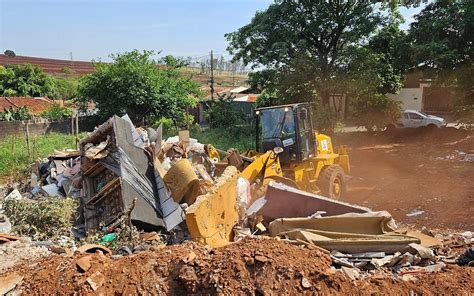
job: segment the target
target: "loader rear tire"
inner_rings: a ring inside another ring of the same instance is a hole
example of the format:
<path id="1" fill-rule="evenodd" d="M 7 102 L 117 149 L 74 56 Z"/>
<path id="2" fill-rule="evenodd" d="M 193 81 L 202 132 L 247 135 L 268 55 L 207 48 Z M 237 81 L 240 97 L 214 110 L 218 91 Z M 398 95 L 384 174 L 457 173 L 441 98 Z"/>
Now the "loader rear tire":
<path id="1" fill-rule="evenodd" d="M 323 168 L 318 179 L 317 183 L 322 195 L 329 198 L 337 200 L 344 196 L 346 189 L 346 184 L 344 176 L 344 171 L 341 166 L 337 165 L 338 164 L 334 164 Z"/>

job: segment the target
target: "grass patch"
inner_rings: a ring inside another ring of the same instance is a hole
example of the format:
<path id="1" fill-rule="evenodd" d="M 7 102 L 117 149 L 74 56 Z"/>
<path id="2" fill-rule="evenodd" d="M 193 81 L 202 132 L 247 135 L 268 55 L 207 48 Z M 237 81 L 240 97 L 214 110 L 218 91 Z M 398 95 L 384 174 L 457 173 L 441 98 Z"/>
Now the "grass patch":
<path id="1" fill-rule="evenodd" d="M 203 129 L 199 127 L 193 127 L 190 131 L 190 137 L 195 138 L 202 144 L 210 144 L 219 149 L 226 150 L 230 148 L 235 148 L 242 152 L 251 149 L 255 149 L 255 127 L 250 125 L 244 125 L 246 126 L 241 126 L 226 128 L 213 128 L 211 129 L 207 128 Z M 177 132 L 173 131 L 165 131 L 163 139 L 165 140 L 169 137 L 177 135 Z"/>
<path id="2" fill-rule="evenodd" d="M 75 149 L 75 136 L 64 134 L 51 133 L 51 134 L 33 137 L 30 144 L 32 148 L 32 154 L 29 158 L 25 137 L 12 136 L 0 141 L 0 178 L 10 177 L 12 179 L 17 179 L 26 173 L 31 165 L 36 159 L 46 157 L 56 150 L 71 149 Z M 213 145 L 217 148 L 224 150 L 231 148 L 235 148 L 242 152 L 251 149 L 255 149 L 255 128 L 250 125 L 242 126 L 227 128 L 223 128 L 203 129 L 199 127 L 191 129 L 190 133 L 191 137 L 198 139 L 200 143 Z M 164 140 L 169 136 L 177 135 L 176 131 L 165 132 Z M 86 135 L 81 134 L 80 138 Z"/>
<path id="3" fill-rule="evenodd" d="M 25 173 L 33 162 L 38 158 L 44 158 L 56 150 L 60 150 L 68 148 L 73 149 L 75 148 L 75 137 L 71 135 L 51 133 L 51 134 L 32 137 L 30 145 L 32 154 L 29 156 L 25 137 L 21 136 L 12 136 L 0 141 L 0 177 L 11 177 L 15 179 Z"/>

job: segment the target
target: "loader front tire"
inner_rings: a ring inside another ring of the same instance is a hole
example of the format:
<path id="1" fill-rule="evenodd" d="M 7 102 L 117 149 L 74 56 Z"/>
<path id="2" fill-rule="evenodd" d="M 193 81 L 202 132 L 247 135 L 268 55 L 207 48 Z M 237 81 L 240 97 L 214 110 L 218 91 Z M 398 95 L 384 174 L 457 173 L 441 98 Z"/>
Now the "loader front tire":
<path id="1" fill-rule="evenodd" d="M 329 198 L 337 200 L 341 198 L 345 194 L 346 188 L 346 184 L 342 167 L 336 164 L 333 164 L 323 168 L 318 178 L 318 182 L 317 183 L 322 195 Z"/>

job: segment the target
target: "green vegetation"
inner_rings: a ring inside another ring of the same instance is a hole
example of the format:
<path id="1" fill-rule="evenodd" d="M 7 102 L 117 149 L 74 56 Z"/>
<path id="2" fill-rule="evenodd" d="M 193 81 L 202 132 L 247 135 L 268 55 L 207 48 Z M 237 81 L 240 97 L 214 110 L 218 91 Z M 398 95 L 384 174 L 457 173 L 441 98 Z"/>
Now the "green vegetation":
<path id="1" fill-rule="evenodd" d="M 368 120 L 359 124 L 372 128 L 372 124 L 380 122 L 370 117 L 385 118 L 386 122 L 382 126 L 394 119 L 391 112 L 386 112 L 385 107 L 391 105 L 385 103 L 388 99 L 384 94 L 397 92 L 401 85 L 401 70 L 392 56 L 396 51 L 395 45 L 400 37 L 399 31 L 400 17 L 396 5 L 378 4 L 368 1 L 335 3 L 330 1 L 276 1 L 265 11 L 257 12 L 251 22 L 234 32 L 225 35 L 229 42 L 228 52 L 235 55 L 234 59 L 242 59 L 244 63 L 256 66 L 264 66 L 266 69 L 250 75 L 250 84 L 255 87 L 270 89 L 274 95 L 287 103 L 310 101 L 322 106 L 329 105 L 330 95 L 345 93 L 354 103 L 352 107 L 357 110 L 357 116 L 363 115 Z M 361 101 L 370 100 L 372 106 L 378 106 L 369 110 L 362 108 Z"/>
<path id="2" fill-rule="evenodd" d="M 120 115 L 127 113 L 134 122 L 143 124 L 145 121 L 152 122 L 163 117 L 172 119 L 176 125 L 186 125 L 186 109 L 195 106 L 197 98 L 200 94 L 199 86 L 196 82 L 184 77 L 180 73 L 180 69 L 186 65 L 185 61 L 169 56 L 164 57 L 161 61 L 164 65 L 159 67 L 156 61 L 151 59 L 152 51 L 135 51 L 112 55 L 113 62 L 109 64 L 100 63 L 96 64 L 96 71 L 80 79 L 79 92 L 80 102 L 94 101 L 97 105 L 101 116 L 105 119 L 115 114 Z"/>
<path id="3" fill-rule="evenodd" d="M 75 148 L 75 137 L 71 135 L 57 134 L 53 133 L 47 135 L 32 137 L 30 145 L 32 154 L 30 158 L 28 155 L 28 151 L 25 136 L 11 136 L 0 141 L 0 177 L 11 176 L 14 178 L 23 174 L 27 171 L 32 163 L 38 158 L 46 157 L 56 150 L 60 150 L 68 148 Z"/>
<path id="4" fill-rule="evenodd" d="M 52 104 L 49 108 L 45 110 L 41 113 L 41 117 L 48 119 L 56 120 L 73 117 L 73 113 L 74 113 L 72 109 L 66 107 L 62 107 L 58 104 Z"/>
<path id="5" fill-rule="evenodd" d="M 2 204 L 6 215 L 10 217 L 14 232 L 20 235 L 32 237 L 33 240 L 58 239 L 62 236 L 70 236 L 70 230 L 74 219 L 77 214 L 78 200 L 69 198 L 62 199 L 60 198 L 43 198 L 36 200 L 27 199 L 17 200 L 11 199 L 7 200 Z"/>
<path id="6" fill-rule="evenodd" d="M 6 109 L 2 112 L 0 112 L 0 120 L 6 121 L 21 120 L 26 120 L 31 118 L 31 114 L 29 110 L 26 106 L 24 106 L 14 109 L 10 107 Z"/>
<path id="7" fill-rule="evenodd" d="M 235 148 L 241 151 L 245 151 L 251 149 L 255 149 L 255 127 L 250 125 L 244 125 L 242 126 L 237 126 L 225 128 L 213 129 L 199 129 L 190 131 L 190 137 L 198 139 L 199 143 L 206 144 L 211 144 L 217 148 L 224 150 L 231 148 Z"/>
<path id="8" fill-rule="evenodd" d="M 205 116 L 211 127 L 228 127 L 237 125 L 242 123 L 243 119 L 242 112 L 235 107 L 236 106 L 233 102 L 234 96 L 230 95 L 223 94 L 218 96 L 217 100 L 213 101 L 206 102 L 208 106 L 208 110 L 206 111 Z"/>
<path id="9" fill-rule="evenodd" d="M 58 99 L 62 99 L 66 100 L 73 99 L 77 97 L 77 91 L 79 83 L 79 77 L 77 76 L 68 76 L 64 77 L 54 77 L 55 81 L 55 87 L 54 92 L 51 97 L 51 98 Z"/>
<path id="10" fill-rule="evenodd" d="M 196 139 L 203 144 L 211 144 L 217 148 L 224 150 L 231 148 L 235 148 L 242 152 L 251 149 L 255 149 L 255 127 L 251 125 L 242 125 L 240 126 L 236 126 L 224 128 L 202 128 L 198 126 L 195 126 L 190 129 L 190 137 Z M 174 128 L 170 129 L 163 128 L 163 140 L 165 140 L 169 137 L 175 136 L 179 133 Z"/>
<path id="11" fill-rule="evenodd" d="M 457 102 L 456 114 L 460 120 L 466 123 L 474 123 L 474 62 L 473 58 L 474 52 L 474 2 L 470 0 L 462 0 L 460 1 L 435 1 L 427 5 L 415 18 L 415 22 L 411 24 L 406 43 L 410 45 L 407 49 L 407 65 L 420 68 L 437 85 L 457 87 Z"/>
<path id="12" fill-rule="evenodd" d="M 23 65 L 12 65 L 0 66 L 0 95 L 7 96 L 29 96 L 33 97 L 44 96 L 49 96 L 53 95 L 55 86 L 54 79 L 50 76 L 44 73 L 41 68 L 28 64 Z"/>
<path id="13" fill-rule="evenodd" d="M 33 97 L 46 96 L 55 99 L 73 99 L 77 94 L 78 78 L 73 76 L 61 77 L 56 77 L 48 75 L 39 67 L 28 64 L 22 65 L 12 65 L 0 66 L 0 95 L 5 96 L 26 96 Z"/>

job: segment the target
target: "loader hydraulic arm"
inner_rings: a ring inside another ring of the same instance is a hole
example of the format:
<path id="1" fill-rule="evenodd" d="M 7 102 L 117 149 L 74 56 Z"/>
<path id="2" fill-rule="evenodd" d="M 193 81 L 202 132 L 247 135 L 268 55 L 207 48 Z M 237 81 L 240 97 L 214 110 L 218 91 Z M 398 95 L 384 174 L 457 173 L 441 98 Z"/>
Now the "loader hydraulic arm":
<path id="1" fill-rule="evenodd" d="M 264 154 L 259 156 L 242 171 L 241 176 L 248 180 L 251 183 L 255 182 L 258 177 L 261 176 L 263 177 L 261 181 L 263 181 L 266 179 L 270 179 L 273 177 L 283 177 L 282 171 L 278 157 L 278 155 L 274 151 L 270 150 Z"/>

